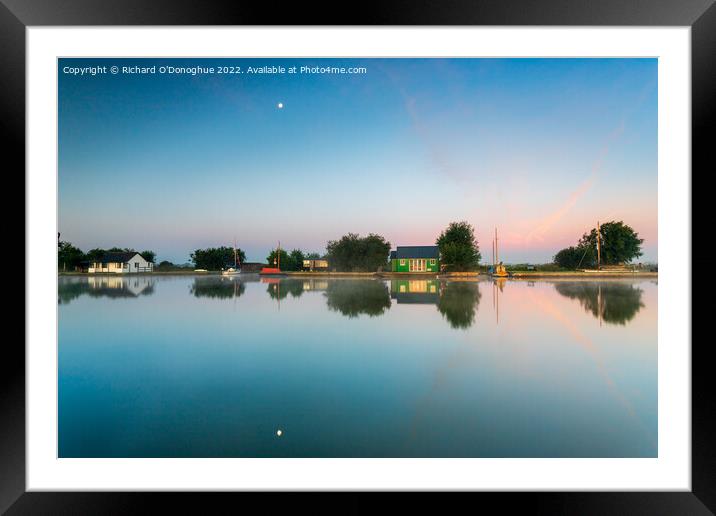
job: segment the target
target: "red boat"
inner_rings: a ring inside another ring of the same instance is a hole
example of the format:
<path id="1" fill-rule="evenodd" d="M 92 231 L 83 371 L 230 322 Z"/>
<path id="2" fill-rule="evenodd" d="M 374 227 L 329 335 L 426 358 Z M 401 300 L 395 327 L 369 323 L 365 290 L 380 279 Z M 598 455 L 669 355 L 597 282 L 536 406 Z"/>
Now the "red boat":
<path id="1" fill-rule="evenodd" d="M 259 273 L 261 275 L 283 275 L 284 273 L 278 268 L 267 267 L 263 267 Z"/>
<path id="2" fill-rule="evenodd" d="M 274 264 L 277 267 L 263 267 L 259 273 L 261 275 L 273 276 L 282 275 L 286 275 L 280 269 L 280 254 L 281 250 L 280 245 L 280 241 L 276 250 L 276 256 L 274 260 Z"/>

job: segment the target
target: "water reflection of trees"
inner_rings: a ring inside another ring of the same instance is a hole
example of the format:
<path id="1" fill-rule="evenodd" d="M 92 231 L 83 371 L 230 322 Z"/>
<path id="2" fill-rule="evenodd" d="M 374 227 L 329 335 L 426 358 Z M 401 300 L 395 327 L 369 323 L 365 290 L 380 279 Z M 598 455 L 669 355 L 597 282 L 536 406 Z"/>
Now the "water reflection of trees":
<path id="1" fill-rule="evenodd" d="M 559 294 L 572 299 L 577 299 L 584 310 L 606 323 L 624 325 L 632 319 L 644 305 L 642 301 L 643 290 L 631 284 L 599 282 L 568 282 L 566 283 L 556 283 L 555 288 Z"/>
<path id="2" fill-rule="evenodd" d="M 120 276 L 116 277 L 108 276 L 89 276 L 91 277 L 63 278 L 58 283 L 58 304 L 68 304 L 73 300 L 85 295 L 98 298 L 100 297 L 113 299 L 136 298 L 154 294 L 155 279 L 144 276 L 130 277 Z"/>
<path id="3" fill-rule="evenodd" d="M 335 280 L 328 283 L 325 293 L 328 308 L 350 318 L 354 318 L 361 314 L 366 314 L 371 317 L 383 315 L 391 306 L 389 289 L 383 282 L 371 280 L 347 280 Z"/>
<path id="4" fill-rule="evenodd" d="M 475 320 L 481 296 L 478 284 L 475 282 L 458 282 L 446 282 L 441 289 L 440 296 L 437 303 L 438 310 L 454 329 L 466 329 L 472 326 Z"/>
<path id="5" fill-rule="evenodd" d="M 58 285 L 58 304 L 69 304 L 73 300 L 83 295 L 86 295 L 89 291 L 89 285 L 84 281 L 75 281 L 73 282 L 60 282 Z"/>
<path id="6" fill-rule="evenodd" d="M 214 276 L 216 277 L 207 277 L 195 278 L 194 282 L 191 287 L 191 293 L 198 298 L 205 298 L 225 299 L 238 298 L 244 293 L 246 288 L 244 283 L 238 279 L 226 277 Z"/>
<path id="7" fill-rule="evenodd" d="M 304 283 L 302 280 L 292 279 L 282 279 L 269 283 L 267 287 L 267 292 L 272 299 L 277 300 L 284 300 L 289 294 L 294 298 L 298 298 L 304 293 Z"/>

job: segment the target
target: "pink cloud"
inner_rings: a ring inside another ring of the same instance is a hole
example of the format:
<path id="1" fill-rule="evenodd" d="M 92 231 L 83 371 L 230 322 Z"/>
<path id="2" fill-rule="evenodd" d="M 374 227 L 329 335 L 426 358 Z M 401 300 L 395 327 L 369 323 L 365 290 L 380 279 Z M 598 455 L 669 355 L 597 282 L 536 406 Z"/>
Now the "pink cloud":
<path id="1" fill-rule="evenodd" d="M 591 188 L 598 178 L 598 174 L 609 151 L 610 145 L 620 137 L 624 131 L 624 121 L 622 121 L 608 136 L 604 145 L 592 166 L 589 176 L 583 181 L 579 185 L 558 208 L 542 218 L 536 223 L 534 227 L 526 236 L 524 242 L 528 247 L 535 239 L 539 242 L 544 242 L 544 236 L 554 225 L 564 218 L 564 217 Z"/>

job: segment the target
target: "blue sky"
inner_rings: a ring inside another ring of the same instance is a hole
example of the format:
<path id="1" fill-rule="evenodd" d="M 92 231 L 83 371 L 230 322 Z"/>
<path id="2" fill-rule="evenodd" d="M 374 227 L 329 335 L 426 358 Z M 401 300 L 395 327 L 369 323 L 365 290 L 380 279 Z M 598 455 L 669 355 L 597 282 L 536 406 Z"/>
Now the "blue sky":
<path id="1" fill-rule="evenodd" d="M 600 221 L 625 220 L 645 239 L 643 260 L 657 260 L 657 59 L 256 59 L 59 59 L 59 220 L 62 237 L 83 249 L 116 246 L 156 250 L 159 259 L 186 262 L 193 249 L 238 243 L 250 261 L 262 261 L 280 239 L 282 247 L 322 252 L 327 241 L 349 232 L 382 234 L 394 245 L 429 245 L 451 220 L 467 220 L 475 226 L 484 259 L 488 259 L 495 225 L 501 236 L 501 257 L 507 262 L 545 262 Z M 72 75 L 63 72 L 64 66 L 189 66 L 365 66 L 366 74 L 239 74 L 227 75 L 125 74 Z"/>

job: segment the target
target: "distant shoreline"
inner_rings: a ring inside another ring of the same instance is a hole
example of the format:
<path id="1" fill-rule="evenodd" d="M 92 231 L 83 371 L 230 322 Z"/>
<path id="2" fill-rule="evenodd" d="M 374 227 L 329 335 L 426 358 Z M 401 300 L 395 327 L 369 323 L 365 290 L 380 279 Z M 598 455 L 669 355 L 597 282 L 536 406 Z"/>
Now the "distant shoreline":
<path id="1" fill-rule="evenodd" d="M 634 278 L 643 277 L 654 278 L 658 277 L 658 272 L 651 272 L 647 271 L 639 272 L 609 272 L 605 271 L 593 272 L 573 271 L 551 272 L 527 271 L 525 272 L 514 272 L 511 277 L 515 279 L 528 278 L 553 278 L 566 277 L 595 278 L 621 278 L 619 277 Z"/>
<path id="2" fill-rule="evenodd" d="M 148 272 L 126 273 L 114 273 L 104 272 L 94 273 L 70 271 L 59 271 L 57 276 L 95 276 L 118 277 L 148 276 L 157 275 L 203 275 L 201 276 L 210 275 L 220 275 L 220 271 L 199 272 L 193 270 L 189 271 L 156 271 Z"/>
<path id="3" fill-rule="evenodd" d="M 488 278 L 497 279 L 486 273 L 470 272 L 440 273 L 392 272 L 324 272 L 286 271 L 274 276 L 301 278 L 380 278 L 387 279 L 394 278 L 455 279 Z M 597 272 L 567 271 L 555 272 L 526 271 L 512 273 L 507 279 L 573 278 L 658 278 L 658 272 L 637 272 L 625 271 L 613 272 L 601 271 Z M 57 276 L 89 276 L 116 277 L 189 275 L 200 276 L 222 276 L 220 271 L 199 272 L 191 270 L 192 271 L 160 271 L 133 273 L 98 273 L 72 272 L 59 272 Z M 257 271 L 240 274 L 243 276 L 258 275 Z"/>

